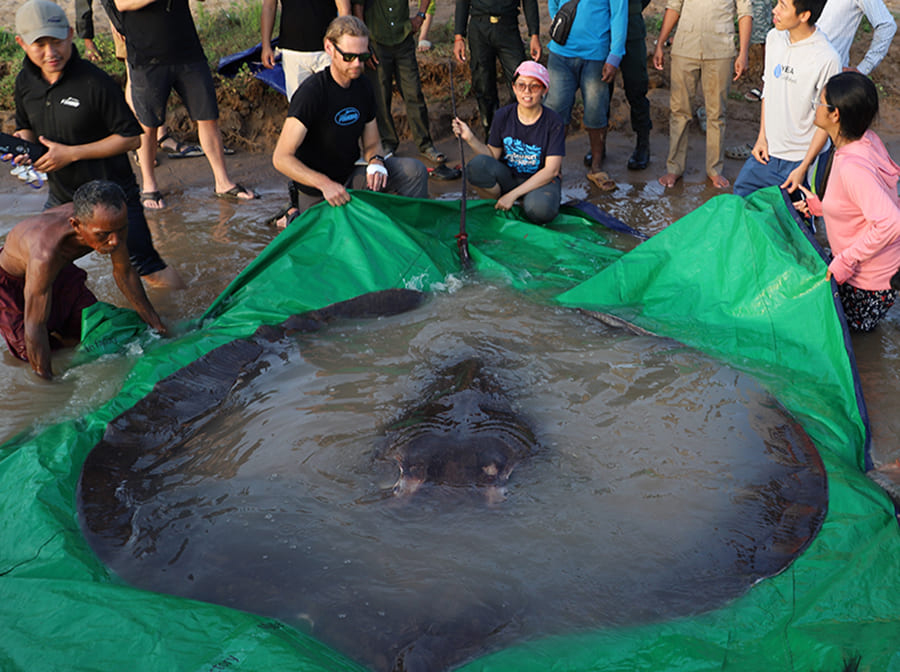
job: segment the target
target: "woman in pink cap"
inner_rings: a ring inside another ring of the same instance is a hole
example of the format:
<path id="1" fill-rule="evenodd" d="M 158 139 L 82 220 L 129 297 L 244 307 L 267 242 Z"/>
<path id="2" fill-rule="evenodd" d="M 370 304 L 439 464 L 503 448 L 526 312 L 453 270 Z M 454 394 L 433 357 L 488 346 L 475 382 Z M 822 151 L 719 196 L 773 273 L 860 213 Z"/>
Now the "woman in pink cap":
<path id="1" fill-rule="evenodd" d="M 513 86 L 517 102 L 500 109 L 495 113 L 486 144 L 477 139 L 468 125 L 456 117 L 452 123 L 454 133 L 465 141 L 477 154 L 467 166 L 468 178 L 481 197 L 497 199 L 496 209 L 508 211 L 519 198 L 525 218 L 537 224 L 547 223 L 558 214 L 561 194 L 560 172 L 565 149 L 565 127 L 558 115 L 541 103 L 549 87 L 549 73 L 543 65 L 531 60 L 521 62 L 516 70 Z"/>
<path id="2" fill-rule="evenodd" d="M 885 315 L 897 298 L 896 281 L 891 281 L 900 266 L 900 200 L 897 191 L 900 168 L 890 157 L 883 143 L 870 127 L 878 111 L 878 95 L 876 87 L 868 77 L 856 72 L 842 72 L 830 78 L 816 102 L 815 125 L 827 132 L 835 148 L 830 168 L 820 189 L 821 197 L 800 186 L 807 200 L 794 203 L 798 211 L 824 217 L 827 236 L 833 257 L 828 267 L 826 279 L 833 277 L 839 285 L 839 294 L 848 325 L 856 331 L 870 332 Z"/>

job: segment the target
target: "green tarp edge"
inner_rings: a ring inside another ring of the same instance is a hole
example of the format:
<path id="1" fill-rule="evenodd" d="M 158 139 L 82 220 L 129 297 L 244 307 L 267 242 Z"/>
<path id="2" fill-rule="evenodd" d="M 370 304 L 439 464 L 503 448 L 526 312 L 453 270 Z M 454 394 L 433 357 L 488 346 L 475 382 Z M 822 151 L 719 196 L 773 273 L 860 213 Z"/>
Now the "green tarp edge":
<path id="1" fill-rule="evenodd" d="M 469 206 L 470 246 L 479 276 L 509 283 L 544 300 L 566 290 L 559 300 L 570 306 L 580 292 L 588 309 L 621 308 L 620 314 L 753 372 L 770 389 L 786 388 L 778 396 L 816 440 L 829 473 L 830 507 L 822 532 L 800 559 L 778 577 L 761 582 L 740 599 L 717 612 L 658 625 L 557 637 L 519 645 L 469 664 L 465 669 L 648 670 L 766 669 L 795 670 L 837 669 L 847 652 L 859 652 L 870 670 L 900 670 L 895 643 L 900 632 L 900 609 L 894 603 L 900 578 L 898 532 L 889 501 L 858 469 L 865 430 L 853 397 L 853 375 L 828 287 L 819 280 L 825 268 L 793 227 L 777 191 L 744 201 L 722 196 L 622 257 L 582 218 L 566 213 L 551 230 L 524 224 L 512 213 L 496 213 L 488 202 Z M 144 352 L 116 398 L 83 418 L 25 434 L 0 448 L 0 618 L 6 632 L 0 643 L 0 670 L 54 669 L 215 670 L 351 670 L 357 667 L 321 644 L 267 619 L 174 597 L 156 595 L 118 584 L 95 559 L 79 532 L 73 498 L 81 465 L 109 421 L 148 393 L 155 382 L 221 344 L 252 333 L 257 326 L 373 290 L 401 286 L 430 290 L 443 288 L 458 269 L 454 237 L 459 221 L 458 204 L 356 193 L 349 207 L 312 209 L 285 231 L 239 276 L 188 333 L 172 341 L 144 340 Z M 788 385 L 778 373 L 782 361 L 767 361 L 762 337 L 741 338 L 745 322 L 759 324 L 758 312 L 772 311 L 770 351 L 781 352 L 782 321 L 807 323 L 803 350 L 797 350 L 795 334 L 786 336 L 792 353 L 786 364 L 799 364 L 799 351 L 814 354 L 813 367 L 793 366 Z M 703 277 L 678 277 L 675 295 L 697 284 L 713 288 L 679 311 L 656 294 L 668 280 L 654 279 L 665 269 L 686 272 L 702 258 Z M 735 270 L 721 259 L 729 256 L 757 269 L 758 284 L 747 289 L 728 279 Z M 712 323 L 685 323 L 683 315 L 726 316 Z M 826 368 L 835 388 L 817 383 Z M 738 349 L 762 344 L 747 358 Z M 804 311 L 783 305 L 802 299 Z"/>

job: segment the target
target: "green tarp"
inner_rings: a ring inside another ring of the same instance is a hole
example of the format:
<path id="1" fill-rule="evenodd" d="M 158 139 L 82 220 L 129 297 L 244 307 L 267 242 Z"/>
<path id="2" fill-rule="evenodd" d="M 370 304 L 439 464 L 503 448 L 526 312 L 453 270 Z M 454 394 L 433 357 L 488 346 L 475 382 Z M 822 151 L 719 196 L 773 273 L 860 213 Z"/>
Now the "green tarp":
<path id="1" fill-rule="evenodd" d="M 728 607 L 701 616 L 635 628 L 603 630 L 524 643 L 467 664 L 465 670 L 837 670 L 849 655 L 860 654 L 863 669 L 900 672 L 900 534 L 889 499 L 863 475 L 867 435 L 864 407 L 856 389 L 853 361 L 820 256 L 795 223 L 777 188 L 749 197 L 720 196 L 633 250 L 570 208 L 547 228 L 530 225 L 483 202 L 469 204 L 468 221 L 470 248 L 477 278 L 509 284 L 542 300 L 616 314 L 662 335 L 670 336 L 753 374 L 799 419 L 820 450 L 829 478 L 829 510 L 821 533 L 804 554 L 779 576 L 761 582 Z M 142 341 L 143 352 L 116 398 L 84 417 L 20 436 L 0 447 L 0 670 L 31 672 L 42 670 L 354 670 L 357 666 L 319 643 L 269 619 L 120 585 L 93 556 L 78 528 L 74 496 L 82 462 L 111 420 L 149 392 L 155 382 L 225 342 L 251 334 L 259 325 L 375 290 L 401 286 L 434 291 L 460 275 L 454 237 L 459 223 L 458 203 L 410 200 L 356 192 L 350 206 L 316 206 L 294 222 L 226 290 L 182 338 Z M 140 337 L 131 318 L 103 306 L 86 316 L 84 357 L 109 350 L 124 339 Z"/>

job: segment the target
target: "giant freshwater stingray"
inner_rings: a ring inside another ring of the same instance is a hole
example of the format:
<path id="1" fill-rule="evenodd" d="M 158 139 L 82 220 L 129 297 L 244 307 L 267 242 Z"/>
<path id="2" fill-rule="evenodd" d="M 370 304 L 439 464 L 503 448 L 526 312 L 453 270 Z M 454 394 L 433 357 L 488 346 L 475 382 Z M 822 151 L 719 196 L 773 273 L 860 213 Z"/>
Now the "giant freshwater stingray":
<path id="1" fill-rule="evenodd" d="M 277 326 L 261 326 L 252 337 L 225 344 L 157 383 L 149 394 L 113 421 L 84 464 L 78 495 L 82 528 L 99 557 L 131 584 L 252 611 L 287 621 L 375 670 L 442 670 L 524 638 L 560 632 L 554 617 L 563 613 L 567 631 L 668 618 L 707 609 L 740 595 L 756 581 L 782 571 L 814 539 L 827 509 L 827 484 L 822 462 L 805 432 L 780 409 L 770 414 L 757 442 L 766 454 L 767 473 L 739 488 L 729 507 L 717 512 L 716 528 L 691 551 L 674 550 L 667 571 L 644 576 L 640 586 L 618 585 L 604 566 L 617 539 L 596 535 L 589 542 L 594 550 L 575 569 L 555 566 L 551 555 L 518 541 L 536 509 L 559 508 L 558 530 L 546 530 L 547 546 L 565 546 L 579 532 L 568 530 L 563 501 L 549 502 L 532 487 L 553 464 L 555 447 L 541 444 L 541 427 L 519 408 L 489 353 L 464 352 L 432 364 L 433 372 L 413 394 L 413 401 L 381 427 L 379 440 L 357 448 L 361 468 L 393 473 L 388 482 L 376 478 L 349 499 L 327 503 L 321 493 L 294 492 L 289 484 L 268 494 L 266 487 L 198 490 L 193 485 L 211 473 L 220 481 L 235 477 L 246 457 L 237 450 L 198 441 L 198 436 L 217 432 L 215 419 L 241 404 L 243 390 L 259 383 L 285 351 L 304 347 L 304 338 L 338 321 L 397 315 L 421 307 L 425 295 L 407 290 L 387 290 L 291 317 Z M 492 536 L 497 538 L 498 573 L 489 576 L 467 562 Z M 287 519 L 292 533 L 275 531 L 271 543 L 254 535 L 255 529 Z M 517 582 L 515 569 L 529 565 L 546 581 Z M 435 544 L 417 531 L 448 524 L 447 533 Z M 305 417 L 288 430 L 300 436 L 315 417 Z M 431 566 L 406 562 L 414 554 L 435 559 Z M 163 493 L 175 487 L 185 489 L 176 502 Z M 346 489 L 361 487 L 347 479 Z"/>

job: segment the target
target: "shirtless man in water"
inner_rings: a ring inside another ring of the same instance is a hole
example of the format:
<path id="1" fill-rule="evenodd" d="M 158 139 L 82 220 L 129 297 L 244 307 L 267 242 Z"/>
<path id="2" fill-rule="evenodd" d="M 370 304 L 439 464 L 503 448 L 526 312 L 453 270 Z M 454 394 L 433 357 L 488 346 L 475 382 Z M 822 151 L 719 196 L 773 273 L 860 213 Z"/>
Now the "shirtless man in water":
<path id="1" fill-rule="evenodd" d="M 139 276 L 131 264 L 126 242 L 128 230 L 127 211 L 123 190 L 114 183 L 96 180 L 86 183 L 76 191 L 72 202 L 52 208 L 21 222 L 10 231 L 0 252 L 0 329 L 11 352 L 20 359 L 30 362 L 36 374 L 44 378 L 52 378 L 50 349 L 74 345 L 80 340 L 82 310 L 98 300 L 85 285 L 86 273 L 71 262 L 93 251 L 110 256 L 115 283 L 144 321 L 161 334 L 167 334 L 167 329 L 148 300 Z"/>

